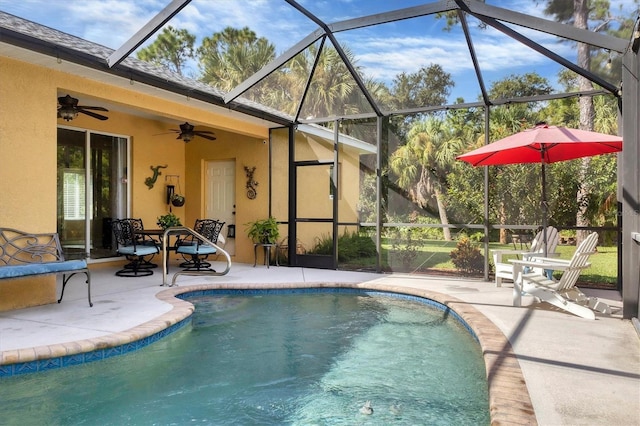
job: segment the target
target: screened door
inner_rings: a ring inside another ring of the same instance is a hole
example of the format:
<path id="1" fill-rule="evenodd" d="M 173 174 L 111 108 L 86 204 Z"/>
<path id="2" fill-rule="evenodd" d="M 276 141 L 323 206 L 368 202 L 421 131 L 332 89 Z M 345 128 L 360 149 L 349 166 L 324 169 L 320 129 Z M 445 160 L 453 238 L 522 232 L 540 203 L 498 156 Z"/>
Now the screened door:
<path id="1" fill-rule="evenodd" d="M 307 244 L 313 248 L 309 251 L 295 256 L 295 266 L 333 269 L 337 269 L 335 229 L 335 205 L 334 201 L 335 187 L 333 179 L 334 172 L 333 161 L 303 161 L 295 163 L 295 189 L 296 215 L 295 220 L 296 236 L 299 240 L 310 242 Z"/>

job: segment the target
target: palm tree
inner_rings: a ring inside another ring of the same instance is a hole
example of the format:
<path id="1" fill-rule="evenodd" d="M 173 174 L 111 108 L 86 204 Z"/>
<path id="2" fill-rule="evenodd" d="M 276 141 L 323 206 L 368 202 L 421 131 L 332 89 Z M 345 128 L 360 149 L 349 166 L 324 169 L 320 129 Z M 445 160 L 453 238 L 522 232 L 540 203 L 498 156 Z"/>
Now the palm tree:
<path id="1" fill-rule="evenodd" d="M 462 144 L 461 139 L 452 137 L 450 131 L 445 125 L 444 121 L 433 116 L 414 123 L 407 135 L 407 144 L 400 146 L 390 157 L 390 167 L 398 177 L 398 185 L 408 189 L 414 201 L 423 208 L 428 206 L 437 209 L 441 222 L 444 226 L 449 224 L 445 201 L 445 197 L 447 182 L 447 175 L 451 171 L 455 157 L 460 151 Z M 443 227 L 444 240 L 451 241 L 451 235 L 449 227 Z"/>
<path id="2" fill-rule="evenodd" d="M 295 108 L 302 100 L 301 116 L 306 117 L 323 117 L 336 116 L 361 112 L 361 107 L 353 99 L 353 95 L 358 89 L 356 82 L 348 70 L 335 48 L 324 45 L 318 59 L 315 69 L 312 69 L 319 48 L 319 44 L 314 44 L 294 57 L 286 66 L 285 79 L 287 92 Z M 343 50 L 351 63 L 355 63 L 355 58 L 352 52 L 344 46 Z M 305 99 L 301 99 L 307 82 L 312 71 L 313 73 Z"/>

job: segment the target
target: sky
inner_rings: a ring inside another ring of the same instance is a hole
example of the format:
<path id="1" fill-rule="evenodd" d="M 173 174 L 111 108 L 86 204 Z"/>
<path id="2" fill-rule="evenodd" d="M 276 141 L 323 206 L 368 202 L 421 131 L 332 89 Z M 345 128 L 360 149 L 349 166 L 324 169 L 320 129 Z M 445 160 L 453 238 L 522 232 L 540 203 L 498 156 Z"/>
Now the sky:
<path id="1" fill-rule="evenodd" d="M 444 20 L 432 16 L 407 20 L 336 34 L 336 38 L 354 54 L 365 76 L 390 84 L 398 73 L 414 73 L 421 67 L 439 63 L 455 82 L 450 98 L 451 103 L 460 96 L 467 101 L 475 101 L 480 92 L 465 39 L 460 31 L 444 32 Z M 0 10 L 10 13 L 114 49 L 119 47 L 168 4 L 171 0 L 0 0 Z M 282 0 L 193 0 L 168 23 L 174 27 L 183 28 L 196 35 L 198 45 L 203 38 L 228 26 L 239 28 L 246 26 L 275 45 L 278 55 L 319 27 Z M 556 75 L 560 67 L 548 59 L 493 29 L 478 29 L 476 21 L 470 19 L 469 24 L 485 85 L 490 88 L 492 82 L 508 76 L 534 72 L 548 78 L 552 85 L 556 87 Z M 429 3 L 423 0 L 300 0 L 300 4 L 327 23 Z M 543 15 L 545 0 L 486 0 L 487 4 L 512 10 L 528 15 L 551 19 Z M 569 43 L 559 43 L 556 37 L 514 26 L 517 30 L 575 63 L 575 48 Z M 638 16 L 638 6 L 635 0 L 610 0 L 612 15 L 617 16 Z M 192 75 L 198 72 L 197 64 L 192 63 L 187 73 Z"/>

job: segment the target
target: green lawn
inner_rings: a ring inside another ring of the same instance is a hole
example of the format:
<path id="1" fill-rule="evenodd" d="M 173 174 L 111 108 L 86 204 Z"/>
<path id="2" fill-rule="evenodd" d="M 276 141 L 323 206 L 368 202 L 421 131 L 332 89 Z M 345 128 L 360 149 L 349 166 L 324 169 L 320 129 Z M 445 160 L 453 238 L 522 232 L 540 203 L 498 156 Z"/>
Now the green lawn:
<path id="1" fill-rule="evenodd" d="M 618 262 L 617 255 L 617 247 L 613 246 L 598 246 L 596 254 L 592 255 L 589 259 L 591 267 L 583 271 L 578 282 L 600 284 L 609 284 L 615 287 L 617 280 L 617 266 Z M 576 246 L 559 246 L 557 250 L 560 254 L 560 257 L 564 259 L 570 259 L 575 251 Z"/>
<path id="2" fill-rule="evenodd" d="M 422 240 L 416 243 L 416 257 L 408 256 L 409 252 L 400 245 L 400 250 L 392 250 L 392 242 L 387 240 L 383 242 L 383 269 L 387 271 L 400 272 L 422 272 L 455 273 L 456 269 L 450 258 L 450 252 L 456 248 L 456 242 L 448 242 L 440 240 Z M 615 287 L 617 279 L 617 247 L 606 247 L 598 246 L 598 252 L 590 257 L 591 267 L 582 272 L 579 282 L 584 284 L 601 285 L 609 287 Z M 362 258 L 345 263 L 340 263 L 341 268 L 353 269 L 370 268 L 375 267 L 375 258 Z M 559 246 L 557 250 L 561 259 L 570 259 L 575 251 L 576 246 Z M 495 243 L 489 243 L 489 249 L 514 249 L 511 244 L 506 245 Z M 482 245 L 478 243 L 478 247 L 482 250 Z M 502 258 L 508 259 L 509 255 Z M 556 273 L 557 278 L 561 275 Z"/>

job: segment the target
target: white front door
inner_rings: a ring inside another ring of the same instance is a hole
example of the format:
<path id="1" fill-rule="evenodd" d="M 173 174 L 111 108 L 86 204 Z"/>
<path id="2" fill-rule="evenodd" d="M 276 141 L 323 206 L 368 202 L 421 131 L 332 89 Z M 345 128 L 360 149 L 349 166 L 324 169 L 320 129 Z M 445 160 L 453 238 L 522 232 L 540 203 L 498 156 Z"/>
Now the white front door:
<path id="1" fill-rule="evenodd" d="M 228 238 L 228 225 L 235 225 L 235 160 L 229 160 L 227 161 L 208 161 L 206 167 L 205 198 L 206 218 L 214 219 L 224 221 L 225 225 L 221 233 L 224 237 L 226 241 L 225 250 L 231 255 L 235 255 L 235 242 L 234 238 Z"/>

